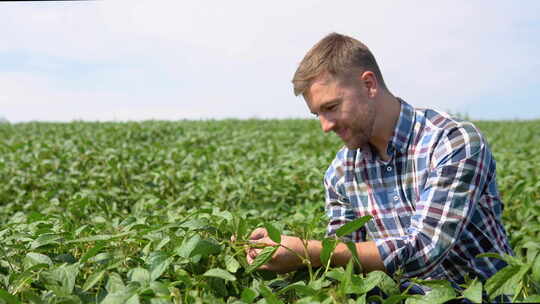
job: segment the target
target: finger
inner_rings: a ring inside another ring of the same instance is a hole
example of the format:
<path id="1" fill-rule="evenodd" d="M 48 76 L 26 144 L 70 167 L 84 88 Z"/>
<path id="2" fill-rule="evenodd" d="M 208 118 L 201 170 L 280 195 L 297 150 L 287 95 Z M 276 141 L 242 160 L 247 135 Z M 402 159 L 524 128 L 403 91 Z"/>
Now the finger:
<path id="1" fill-rule="evenodd" d="M 253 248 L 250 248 L 247 253 L 247 256 L 252 259 L 254 259 L 256 256 L 256 254 Z"/>
<path id="2" fill-rule="evenodd" d="M 251 234 L 249 239 L 252 240 L 257 240 L 265 237 L 268 235 L 266 229 L 264 228 L 256 228 Z"/>
<path id="3" fill-rule="evenodd" d="M 253 259 L 254 259 L 259 255 L 262 250 L 254 248 L 251 248 L 248 253 L 249 256 Z"/>
<path id="4" fill-rule="evenodd" d="M 250 248 L 246 255 L 246 260 L 250 263 L 255 260 L 262 250 L 260 249 Z"/>

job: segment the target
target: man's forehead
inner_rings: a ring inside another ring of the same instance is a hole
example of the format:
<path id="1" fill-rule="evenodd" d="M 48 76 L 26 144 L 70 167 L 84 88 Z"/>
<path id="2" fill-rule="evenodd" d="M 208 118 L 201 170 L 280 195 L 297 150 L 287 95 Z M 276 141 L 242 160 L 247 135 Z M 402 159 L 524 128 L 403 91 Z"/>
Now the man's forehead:
<path id="1" fill-rule="evenodd" d="M 326 104 L 337 100 L 343 94 L 339 90 L 339 84 L 333 76 L 325 76 L 313 81 L 310 85 L 309 89 L 303 95 L 306 103 L 311 112 L 314 114 L 318 112 L 320 107 L 324 106 Z"/>
<path id="2" fill-rule="evenodd" d="M 333 75 L 327 72 L 324 72 L 314 78 L 311 84 L 312 85 L 316 83 L 320 85 L 327 85 L 331 83 L 336 80 L 336 77 Z"/>
<path id="3" fill-rule="evenodd" d="M 304 95 L 305 100 L 310 100 L 311 98 L 311 94 L 315 89 L 315 91 L 321 88 L 322 87 L 327 87 L 332 84 L 336 81 L 335 77 L 329 73 L 325 72 L 314 78 L 311 82 L 309 86 Z"/>

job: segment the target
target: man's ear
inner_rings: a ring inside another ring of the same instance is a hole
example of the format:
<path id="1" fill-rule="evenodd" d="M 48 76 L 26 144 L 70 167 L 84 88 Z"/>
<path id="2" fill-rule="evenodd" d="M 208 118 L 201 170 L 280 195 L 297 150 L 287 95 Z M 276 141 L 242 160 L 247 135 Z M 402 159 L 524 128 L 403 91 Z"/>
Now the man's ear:
<path id="1" fill-rule="evenodd" d="M 366 94 L 369 98 L 373 98 L 377 95 L 379 87 L 378 86 L 378 81 L 373 72 L 368 70 L 363 72 L 360 77 L 363 89 L 365 90 Z"/>

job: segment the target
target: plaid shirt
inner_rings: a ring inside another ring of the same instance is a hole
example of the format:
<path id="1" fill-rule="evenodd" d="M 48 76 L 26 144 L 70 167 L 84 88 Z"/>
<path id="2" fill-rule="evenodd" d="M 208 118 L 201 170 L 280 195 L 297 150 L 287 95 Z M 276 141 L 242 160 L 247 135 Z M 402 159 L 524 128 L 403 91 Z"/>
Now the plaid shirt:
<path id="1" fill-rule="evenodd" d="M 400 116 L 387 149 L 390 160 L 385 163 L 369 145 L 360 149 L 350 150 L 345 147 L 340 150 L 325 174 L 326 212 L 330 219 L 327 231 L 327 236 L 334 236 L 336 230 L 347 222 L 365 215 L 374 216 L 365 226 L 345 238 L 357 242 L 369 240 L 375 241 L 384 264 L 390 274 L 401 268 L 405 277 L 419 277 L 425 279 L 446 279 L 457 284 L 463 283 L 466 276 L 479 278 L 485 280 L 506 265 L 503 261 L 491 258 L 475 258 L 480 253 L 491 252 L 512 254 L 501 219 L 502 204 L 497 188 L 495 174 L 495 162 L 484 138 L 472 123 L 456 120 L 443 113 L 428 109 L 415 109 L 401 99 Z"/>

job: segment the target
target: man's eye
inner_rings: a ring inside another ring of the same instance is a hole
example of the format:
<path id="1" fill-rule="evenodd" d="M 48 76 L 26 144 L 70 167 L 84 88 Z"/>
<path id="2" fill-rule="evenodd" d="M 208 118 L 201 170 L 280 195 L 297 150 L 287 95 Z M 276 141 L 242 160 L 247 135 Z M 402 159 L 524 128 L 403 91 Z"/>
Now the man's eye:
<path id="1" fill-rule="evenodd" d="M 328 107 L 329 112 L 330 111 L 333 111 L 337 109 L 337 104 L 335 104 Z"/>

